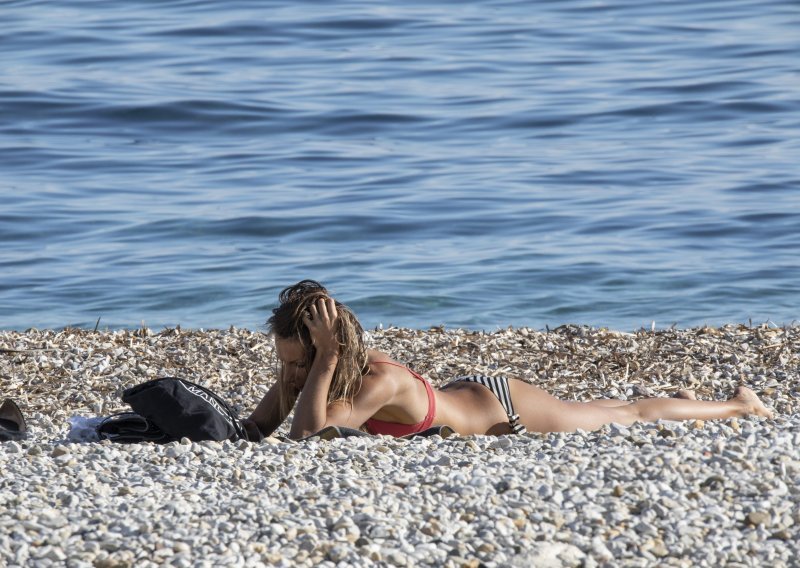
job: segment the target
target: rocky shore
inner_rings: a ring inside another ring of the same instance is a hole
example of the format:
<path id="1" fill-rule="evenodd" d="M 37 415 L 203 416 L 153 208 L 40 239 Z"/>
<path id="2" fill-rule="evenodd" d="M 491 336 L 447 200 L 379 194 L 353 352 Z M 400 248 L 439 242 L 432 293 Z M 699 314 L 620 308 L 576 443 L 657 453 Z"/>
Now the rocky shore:
<path id="1" fill-rule="evenodd" d="M 28 419 L 30 435 L 24 442 L 0 442 L 0 564 L 12 566 L 296 565 L 483 566 L 794 566 L 800 556 L 800 327 L 764 325 L 625 333 L 570 325 L 553 330 L 510 329 L 487 333 L 435 328 L 426 331 L 394 328 L 370 331 L 371 344 L 425 375 L 436 386 L 459 374 L 490 373 L 522 377 L 567 400 L 603 397 L 672 396 L 678 389 L 694 389 L 699 399 L 726 399 L 738 383 L 752 387 L 776 413 L 777 418 L 610 426 L 594 432 L 493 437 L 471 436 L 404 441 L 378 437 L 292 443 L 270 438 L 261 443 L 225 442 L 120 445 L 69 440 L 70 418 L 103 416 L 126 409 L 119 397 L 123 389 L 156 376 L 179 375 L 212 388 L 246 416 L 274 380 L 277 361 L 271 340 L 262 333 L 248 330 L 0 331 L 0 398 L 15 398 Z"/>

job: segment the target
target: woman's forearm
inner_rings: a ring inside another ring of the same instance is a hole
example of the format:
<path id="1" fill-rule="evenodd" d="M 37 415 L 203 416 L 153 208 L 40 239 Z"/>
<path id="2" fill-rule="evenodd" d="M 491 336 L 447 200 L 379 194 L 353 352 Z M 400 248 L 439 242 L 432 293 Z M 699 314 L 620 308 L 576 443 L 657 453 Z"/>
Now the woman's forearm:
<path id="1" fill-rule="evenodd" d="M 256 424 L 262 436 L 268 436 L 278 428 L 285 418 L 285 414 L 281 414 L 280 401 L 280 386 L 278 380 L 269 390 L 259 403 L 256 408 L 246 420 Z"/>
<path id="2" fill-rule="evenodd" d="M 294 410 L 294 416 L 289 436 L 293 438 L 300 438 L 318 432 L 325 424 L 327 419 L 328 395 L 331 383 L 338 361 L 338 355 L 334 352 L 322 352 L 318 351 L 315 357 L 304 386 Z"/>

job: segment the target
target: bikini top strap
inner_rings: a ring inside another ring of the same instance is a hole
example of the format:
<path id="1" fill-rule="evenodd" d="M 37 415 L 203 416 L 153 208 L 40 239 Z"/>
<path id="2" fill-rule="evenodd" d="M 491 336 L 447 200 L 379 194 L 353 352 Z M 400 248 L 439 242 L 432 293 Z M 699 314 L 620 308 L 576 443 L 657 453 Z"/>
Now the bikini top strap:
<path id="1" fill-rule="evenodd" d="M 371 364 L 387 364 L 401 368 L 406 370 L 413 376 L 419 380 L 427 384 L 427 380 L 418 373 L 411 369 L 406 366 L 399 363 L 388 361 L 376 361 Z"/>

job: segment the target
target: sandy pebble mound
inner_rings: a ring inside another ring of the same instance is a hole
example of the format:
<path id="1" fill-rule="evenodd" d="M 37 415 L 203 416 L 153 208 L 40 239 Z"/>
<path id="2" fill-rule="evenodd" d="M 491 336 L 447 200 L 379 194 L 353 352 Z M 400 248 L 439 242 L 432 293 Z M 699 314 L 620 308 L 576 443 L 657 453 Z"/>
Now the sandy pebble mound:
<path id="1" fill-rule="evenodd" d="M 797 411 L 800 374 L 800 328 L 764 325 L 625 333 L 569 325 L 550 331 L 511 329 L 487 333 L 436 328 L 425 331 L 392 328 L 370 331 L 371 344 L 426 375 L 435 385 L 465 373 L 501 373 L 530 380 L 562 398 L 670 396 L 679 389 L 694 388 L 699 398 L 726 398 L 737 384 L 749 385 L 778 414 L 777 418 L 610 426 L 594 432 L 496 437 L 474 436 L 403 441 L 379 437 L 296 443 L 270 438 L 262 443 L 222 442 L 123 445 L 67 442 L 70 416 L 101 416 L 125 409 L 118 395 L 127 387 L 157 376 L 180 375 L 214 389 L 243 413 L 249 412 L 275 377 L 276 362 L 272 342 L 264 334 L 241 329 L 192 331 L 178 329 L 92 332 L 83 330 L 0 332 L 0 398 L 14 397 L 29 420 L 29 440 L 0 443 L 0 564 L 49 566 L 251 565 L 540 566 L 696 566 L 701 565 L 792 566 L 800 555 L 800 418 Z"/>

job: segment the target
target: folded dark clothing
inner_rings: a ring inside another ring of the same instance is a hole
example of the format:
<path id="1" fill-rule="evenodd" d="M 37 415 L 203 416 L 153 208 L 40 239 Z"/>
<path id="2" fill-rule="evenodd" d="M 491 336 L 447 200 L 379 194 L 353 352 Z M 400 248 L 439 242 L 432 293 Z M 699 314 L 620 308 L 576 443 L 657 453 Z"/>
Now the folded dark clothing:
<path id="1" fill-rule="evenodd" d="M 20 440 L 27 437 L 27 426 L 21 411 L 15 402 L 11 399 L 5 399 L 0 407 L 0 441 Z"/>
<path id="2" fill-rule="evenodd" d="M 165 433 L 146 418 L 134 412 L 124 412 L 106 417 L 96 428 L 97 433 L 100 439 L 105 439 L 119 443 L 130 443 L 145 442 L 166 443 L 174 440 L 174 438 Z"/>

